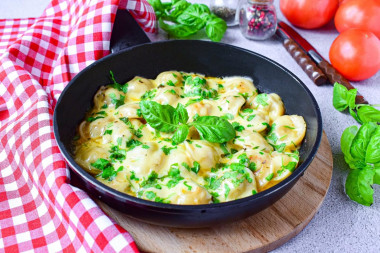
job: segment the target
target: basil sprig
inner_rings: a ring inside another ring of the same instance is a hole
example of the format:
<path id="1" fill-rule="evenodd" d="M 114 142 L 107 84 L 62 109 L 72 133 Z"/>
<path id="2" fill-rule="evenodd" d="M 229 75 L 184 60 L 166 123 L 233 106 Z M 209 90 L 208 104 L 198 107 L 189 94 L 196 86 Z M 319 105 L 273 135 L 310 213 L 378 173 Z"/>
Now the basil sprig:
<path id="1" fill-rule="evenodd" d="M 335 83 L 333 93 L 333 107 L 339 111 L 343 111 L 348 108 L 351 115 L 357 122 L 361 124 L 369 122 L 380 122 L 380 111 L 373 107 L 380 105 L 376 105 L 356 104 L 355 102 L 357 91 L 357 89 L 346 90 L 348 89 L 339 83 Z"/>
<path id="2" fill-rule="evenodd" d="M 235 138 L 235 129 L 226 119 L 215 116 L 199 116 L 192 122 L 188 123 L 189 118 L 187 110 L 182 104 L 178 104 L 177 109 L 169 105 L 162 105 L 154 101 L 141 101 L 140 106 L 142 115 L 149 125 L 155 129 L 162 132 L 174 132 L 172 139 L 173 144 L 178 144 L 184 142 L 189 132 L 189 128 L 193 126 L 196 128 L 199 133 L 201 138 L 213 143 L 223 143 Z"/>
<path id="3" fill-rule="evenodd" d="M 185 0 L 173 0 L 170 2 L 161 2 L 161 0 L 148 0 L 154 9 L 156 16 L 159 21 L 160 27 L 170 35 L 180 38 L 184 38 L 196 33 L 201 29 L 205 28 L 207 36 L 213 41 L 220 41 L 226 32 L 227 26 L 224 20 L 211 13 L 211 12 L 208 6 L 204 4 L 190 3 Z"/>
<path id="4" fill-rule="evenodd" d="M 380 111 L 369 105 L 355 105 L 356 89 L 348 90 L 337 82 L 334 86 L 333 101 L 333 105 L 337 110 L 342 111 L 348 108 L 350 113 L 362 125 L 359 129 L 357 126 L 351 126 L 345 129 L 341 138 L 341 148 L 346 162 L 351 169 L 346 180 L 345 188 L 348 196 L 353 200 L 363 205 L 370 206 L 373 202 L 373 193 L 372 184 L 380 184 Z"/>

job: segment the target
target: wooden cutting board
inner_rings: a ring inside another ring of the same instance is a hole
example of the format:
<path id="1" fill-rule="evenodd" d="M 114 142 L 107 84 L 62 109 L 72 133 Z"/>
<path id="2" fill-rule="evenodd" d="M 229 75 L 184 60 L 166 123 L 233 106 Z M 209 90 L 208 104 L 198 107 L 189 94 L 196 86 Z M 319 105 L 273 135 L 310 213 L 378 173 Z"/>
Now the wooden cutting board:
<path id="1" fill-rule="evenodd" d="M 332 176 L 333 162 L 331 149 L 325 133 L 324 133 L 318 153 L 310 166 L 294 187 L 282 198 L 271 206 L 257 214 L 240 221 L 211 228 L 193 229 L 186 229 L 170 228 L 147 224 L 133 219 L 99 201 L 96 201 L 104 211 L 132 235 L 141 251 L 148 252 L 216 252 L 220 253 L 227 252 L 265 252 L 277 248 L 299 233 L 307 225 L 317 212 L 322 203 L 328 190 Z"/>

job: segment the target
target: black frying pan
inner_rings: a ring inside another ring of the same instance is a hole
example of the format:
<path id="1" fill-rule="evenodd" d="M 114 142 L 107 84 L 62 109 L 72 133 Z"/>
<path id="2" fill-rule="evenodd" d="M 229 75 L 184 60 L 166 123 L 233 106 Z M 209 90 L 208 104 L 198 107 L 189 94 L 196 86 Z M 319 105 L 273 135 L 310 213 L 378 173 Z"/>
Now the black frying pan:
<path id="1" fill-rule="evenodd" d="M 179 40 L 174 40 L 165 42 L 147 43 L 129 48 L 112 54 L 97 61 L 80 72 L 67 86 L 62 93 L 57 103 L 54 114 L 54 133 L 61 151 L 74 173 L 78 175 L 81 185 L 94 197 L 99 198 L 109 205 L 139 220 L 155 224 L 178 227 L 202 227 L 225 223 L 247 217 L 264 209 L 285 195 L 303 174 L 315 156 L 321 140 L 322 126 L 320 111 L 316 101 L 306 86 L 295 75 L 279 64 L 259 54 L 240 48 L 225 44 L 203 41 Z M 159 73 L 169 70 L 202 73 L 208 76 L 246 76 L 251 77 L 260 92 L 273 92 L 279 94 L 283 100 L 287 114 L 297 114 L 303 116 L 307 124 L 307 130 L 305 139 L 300 150 L 300 166 L 286 179 L 277 185 L 265 191 L 249 197 L 225 203 L 201 205 L 178 205 L 158 203 L 136 198 L 107 187 L 98 181 L 76 164 L 70 152 L 72 139 L 76 134 L 76 128 L 92 105 L 92 100 L 99 87 L 110 83 L 109 76 L 109 70 L 112 70 L 118 82 L 123 83 L 137 75 L 154 79 Z M 124 37 L 120 24 L 124 25 L 132 20 L 125 14 L 118 14 L 111 43 L 115 52 L 126 45 L 130 47 L 129 36 Z M 137 34 L 143 35 L 134 37 L 135 42 L 140 40 L 147 41 L 145 34 L 137 30 Z M 127 24 L 136 28 L 135 24 Z"/>

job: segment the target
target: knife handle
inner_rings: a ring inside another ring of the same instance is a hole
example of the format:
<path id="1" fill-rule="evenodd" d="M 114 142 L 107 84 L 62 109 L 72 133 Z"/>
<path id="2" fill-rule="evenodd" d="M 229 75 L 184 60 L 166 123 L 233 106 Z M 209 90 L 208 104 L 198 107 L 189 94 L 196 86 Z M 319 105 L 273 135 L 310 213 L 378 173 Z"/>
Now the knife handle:
<path id="1" fill-rule="evenodd" d="M 315 84 L 319 86 L 326 83 L 327 82 L 327 78 L 324 73 L 320 70 L 311 58 L 300 48 L 296 42 L 290 38 L 287 38 L 283 40 L 283 44 L 285 48 L 290 54 L 293 58 L 309 77 Z"/>
<path id="2" fill-rule="evenodd" d="M 330 82 L 333 86 L 335 82 L 337 82 L 341 84 L 347 88 L 349 90 L 354 88 L 347 79 L 342 76 L 337 70 L 332 67 L 330 63 L 323 59 L 322 61 L 318 63 L 319 68 L 325 73 Z M 368 104 L 368 103 L 364 98 L 358 91 L 357 93 L 356 100 L 356 104 Z"/>

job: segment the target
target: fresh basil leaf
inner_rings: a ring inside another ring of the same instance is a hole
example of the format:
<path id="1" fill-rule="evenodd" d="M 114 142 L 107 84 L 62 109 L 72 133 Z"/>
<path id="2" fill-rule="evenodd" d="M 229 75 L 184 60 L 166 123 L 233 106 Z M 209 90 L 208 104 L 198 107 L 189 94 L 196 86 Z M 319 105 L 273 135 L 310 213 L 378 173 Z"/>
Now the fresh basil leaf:
<path id="1" fill-rule="evenodd" d="M 189 133 L 189 127 L 186 125 L 181 125 L 176 131 L 172 137 L 172 144 L 175 145 L 182 143 L 185 140 Z"/>
<path id="2" fill-rule="evenodd" d="M 363 123 L 372 122 L 380 123 L 380 111 L 373 107 L 374 106 L 366 105 L 362 105 L 364 106 L 359 106 L 357 110 L 357 114 L 359 118 Z"/>
<path id="3" fill-rule="evenodd" d="M 348 92 L 347 88 L 342 85 L 338 83 L 334 83 L 333 96 L 333 105 L 336 110 L 341 111 L 345 110 L 348 106 L 349 107 L 353 109 L 355 106 L 355 99 L 357 91 L 356 89 L 353 89 L 349 91 Z"/>
<path id="4" fill-rule="evenodd" d="M 380 167 L 376 169 L 375 168 L 374 183 L 375 184 L 376 184 L 380 185 Z"/>
<path id="5" fill-rule="evenodd" d="M 189 118 L 188 113 L 186 109 L 182 104 L 178 103 L 176 110 L 177 116 L 178 114 L 178 119 L 180 123 L 186 124 Z"/>
<path id="6" fill-rule="evenodd" d="M 345 110 L 348 106 L 347 97 L 347 88 L 346 88 L 342 85 L 338 83 L 336 83 L 334 84 L 333 93 L 333 105 L 336 110 L 341 111 Z"/>
<path id="7" fill-rule="evenodd" d="M 361 122 L 361 121 L 357 114 L 353 109 L 349 107 L 349 112 L 350 114 L 358 123 L 363 124 L 363 122 Z"/>
<path id="8" fill-rule="evenodd" d="M 171 19 L 173 21 L 177 19 L 179 15 L 181 15 L 183 12 L 185 10 L 192 4 L 190 3 L 185 0 L 180 0 L 178 1 L 172 2 L 171 8 L 165 11 L 167 18 Z"/>
<path id="9" fill-rule="evenodd" d="M 375 163 L 380 163 L 380 125 L 378 125 L 376 130 L 369 141 L 366 151 L 365 162 L 368 163 L 377 164 Z"/>
<path id="10" fill-rule="evenodd" d="M 148 2 L 153 8 L 155 12 L 157 18 L 160 18 L 162 16 L 166 16 L 165 11 L 166 9 L 170 8 L 172 4 L 170 3 L 162 3 L 161 0 L 147 0 Z"/>
<path id="11" fill-rule="evenodd" d="M 347 128 L 346 128 L 343 133 L 341 139 L 341 149 L 344 155 L 345 161 L 349 164 L 352 169 L 351 164 L 355 159 L 352 157 L 351 152 L 351 148 L 352 142 L 358 131 L 358 127 L 356 126 L 351 126 Z"/>
<path id="12" fill-rule="evenodd" d="M 198 30 L 202 28 L 206 25 L 206 21 L 203 18 L 203 16 L 206 12 L 206 14 L 210 14 L 210 10 L 209 9 L 206 5 L 202 4 L 191 4 L 186 10 L 182 12 L 182 14 L 178 16 L 177 21 L 181 24 L 189 26 Z"/>
<path id="13" fill-rule="evenodd" d="M 225 21 L 215 15 L 211 15 L 210 14 L 211 18 L 208 18 L 206 25 L 206 33 L 207 35 L 212 41 L 217 42 L 221 41 L 227 29 L 227 26 Z"/>
<path id="14" fill-rule="evenodd" d="M 363 124 L 354 138 L 351 145 L 350 151 L 353 158 L 359 159 L 364 161 L 365 160 L 367 147 L 372 135 L 373 135 L 377 128 L 377 124 L 371 122 L 369 123 Z"/>
<path id="15" fill-rule="evenodd" d="M 201 138 L 213 143 L 223 143 L 229 141 L 235 137 L 235 130 L 233 126 L 226 120 L 222 118 L 214 116 L 198 116 L 192 124 L 198 131 L 201 137 Z"/>
<path id="16" fill-rule="evenodd" d="M 177 113 L 175 108 L 169 105 L 162 105 L 154 101 L 140 101 L 141 112 L 144 118 L 150 126 L 162 132 L 174 132 L 178 127 L 179 122 Z"/>
<path id="17" fill-rule="evenodd" d="M 352 89 L 348 90 L 348 95 L 347 99 L 348 103 L 348 107 L 351 109 L 354 109 L 356 106 L 355 101 L 356 99 L 357 89 Z"/>
<path id="18" fill-rule="evenodd" d="M 164 22 L 165 21 L 161 18 L 159 18 L 159 23 L 160 27 L 170 35 L 179 38 L 184 38 L 196 33 L 198 30 L 196 28 L 181 24 L 176 24 L 170 25 Z"/>
<path id="19" fill-rule="evenodd" d="M 371 186 L 374 180 L 375 170 L 366 168 L 364 169 L 360 169 L 350 170 L 346 182 L 345 186 L 347 195 L 353 200 L 362 205 L 369 206 L 373 203 L 373 190 Z"/>

